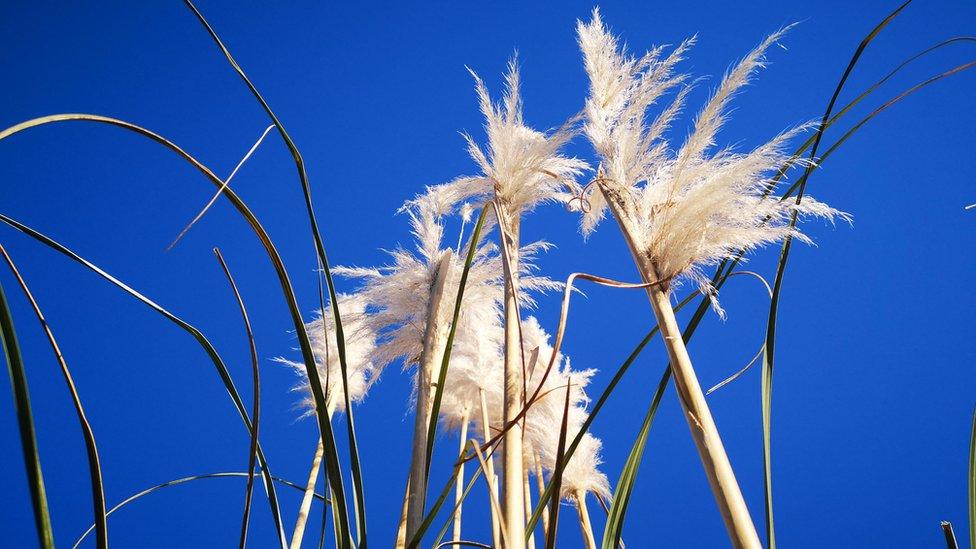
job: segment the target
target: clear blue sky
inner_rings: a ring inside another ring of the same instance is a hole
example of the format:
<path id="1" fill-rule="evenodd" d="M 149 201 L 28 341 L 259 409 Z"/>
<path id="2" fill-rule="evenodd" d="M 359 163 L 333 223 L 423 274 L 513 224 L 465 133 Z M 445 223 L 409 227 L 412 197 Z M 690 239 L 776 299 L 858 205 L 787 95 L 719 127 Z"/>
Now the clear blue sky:
<path id="1" fill-rule="evenodd" d="M 951 520 L 965 542 L 967 452 L 976 384 L 973 328 L 976 212 L 962 209 L 976 200 L 973 102 L 976 74 L 966 73 L 923 90 L 871 123 L 814 175 L 810 193 L 854 215 L 854 227 L 806 226 L 818 247 L 795 247 L 783 293 L 774 402 L 774 463 L 777 533 L 782 547 L 941 547 L 940 519 Z M 535 4 L 347 5 L 290 2 L 265 5 L 207 1 L 200 6 L 276 110 L 306 156 L 328 252 L 336 264 L 376 265 L 399 243 L 411 244 L 405 219 L 393 211 L 424 186 L 475 171 L 458 131 L 481 132 L 468 64 L 497 91 L 506 60 L 517 48 L 523 70 L 527 120 L 538 127 L 554 127 L 581 107 L 586 85 L 574 39 L 574 20 L 588 16 L 592 3 Z M 237 278 L 255 325 L 264 383 L 262 440 L 275 474 L 302 481 L 315 445 L 315 422 L 295 419 L 292 373 L 270 361 L 274 356 L 297 356 L 289 318 L 260 245 L 234 211 L 221 201 L 173 252 L 163 249 L 210 196 L 210 184 L 170 153 L 120 129 L 68 123 L 32 131 L 0 143 L 0 211 L 48 233 L 201 328 L 219 349 L 249 400 L 249 361 L 238 312 L 210 248 L 220 245 Z M 4 3 L 0 7 L 0 126 L 56 112 L 93 112 L 127 119 L 161 132 L 225 176 L 269 122 L 190 13 L 179 3 Z M 110 505 L 150 485 L 190 474 L 245 470 L 248 438 L 206 355 L 184 332 L 73 263 L 8 228 L 0 228 L 0 240 L 19 263 L 63 347 L 96 432 Z M 895 5 L 891 2 L 601 3 L 606 20 L 635 50 L 700 35 L 684 69 L 709 78 L 690 99 L 698 106 L 729 64 L 783 24 L 802 21 L 770 54 L 771 65 L 740 98 L 720 143 L 749 147 L 793 124 L 818 117 L 859 40 Z M 624 536 L 629 547 L 720 547 L 727 540 L 673 392 L 669 389 L 650 437 Z M 90 500 L 83 442 L 58 368 L 13 278 L 1 271 L 24 347 L 56 539 L 66 547 L 91 523 Z M 111 540 L 116 547 L 227 546 L 236 542 L 244 483 L 221 478 L 153 494 L 109 519 Z M 407 470 L 409 378 L 392 366 L 357 411 L 371 534 L 378 548 L 392 539 Z M 284 256 L 304 309 L 316 308 L 315 265 L 295 169 L 281 140 L 272 134 L 233 183 L 264 223 Z M 593 390 L 599 391 L 652 323 L 648 304 L 639 292 L 590 288 L 575 304 L 565 349 L 577 367 L 600 368 Z M 709 386 L 744 364 L 761 343 L 768 304 L 761 287 L 745 277 L 731 281 L 722 296 L 729 320 L 708 316 L 690 348 L 704 386 Z M 916 1 L 867 51 L 845 96 L 862 89 L 906 57 L 944 38 L 975 32 L 976 3 L 961 1 Z M 579 269 L 631 281 L 636 275 L 619 236 L 609 223 L 584 245 L 572 216 L 548 206 L 525 220 L 525 239 L 547 239 L 558 247 L 541 259 L 544 272 L 559 280 Z M 709 398 L 756 521 L 764 514 L 758 369 Z M 666 359 L 657 340 L 640 358 L 593 428 L 604 441 L 607 475 L 615 482 Z M 0 531 L 3 546 L 33 546 L 35 537 L 10 390 L 0 390 L 0 468 L 4 474 Z M 958 44 L 911 67 L 887 85 L 859 114 L 922 79 L 974 58 L 976 45 Z M 262 493 L 256 492 L 251 540 L 254 548 L 273 545 L 273 531 Z M 466 535 L 486 540 L 486 529 L 471 518 L 486 511 L 481 492 L 467 514 Z M 537 314 L 551 331 L 558 317 L 558 298 L 543 299 Z M 755 255 L 750 268 L 770 275 L 777 250 Z M 286 524 L 292 525 L 299 494 L 281 489 Z M 566 520 L 559 536 L 566 548 L 581 545 L 575 525 Z M 444 483 L 450 451 L 435 458 L 433 486 Z M 455 438 L 443 436 L 439 448 L 455 450 Z M 572 151 L 590 155 L 582 141 Z"/>

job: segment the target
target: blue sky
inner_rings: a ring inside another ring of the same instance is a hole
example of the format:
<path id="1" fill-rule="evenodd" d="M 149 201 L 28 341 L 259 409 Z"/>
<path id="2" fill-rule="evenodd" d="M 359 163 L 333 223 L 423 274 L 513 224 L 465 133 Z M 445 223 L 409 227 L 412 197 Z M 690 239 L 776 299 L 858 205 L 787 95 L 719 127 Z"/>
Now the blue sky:
<path id="1" fill-rule="evenodd" d="M 782 295 L 774 400 L 774 476 L 777 535 L 782 547 L 941 546 L 940 520 L 950 520 L 965 538 L 967 453 L 976 382 L 973 328 L 976 212 L 962 209 L 976 200 L 973 93 L 976 75 L 967 72 L 923 90 L 874 120 L 811 178 L 810 193 L 854 216 L 853 227 L 808 224 L 817 247 L 795 246 Z M 586 85 L 574 39 L 574 21 L 588 16 L 592 3 L 415 5 L 203 2 L 199 5 L 265 95 L 305 154 L 329 256 L 335 264 L 376 265 L 386 261 L 385 249 L 412 243 L 398 206 L 423 188 L 475 170 L 458 131 L 482 135 L 468 65 L 497 91 L 507 58 L 519 50 L 528 123 L 544 128 L 557 125 L 581 108 Z M 263 375 L 262 441 L 276 474 L 301 482 L 317 441 L 315 425 L 294 411 L 293 374 L 270 359 L 297 355 L 289 318 L 260 245 L 228 204 L 220 203 L 169 253 L 164 248 L 211 195 L 208 183 L 166 150 L 118 129 L 66 123 L 21 134 L 0 144 L 0 211 L 46 232 L 196 325 L 215 343 L 249 400 L 249 359 L 239 314 L 210 248 L 219 245 L 234 272 L 254 322 Z M 0 5 L 0 126 L 56 112 L 92 112 L 131 120 L 166 135 L 225 176 L 269 122 L 187 9 L 178 3 L 59 4 Z M 181 476 L 245 469 L 248 437 L 206 355 L 185 333 L 82 268 L 8 228 L 0 228 L 0 240 L 19 264 L 59 339 L 96 432 L 110 505 L 151 485 Z M 605 20 L 634 50 L 700 36 L 683 69 L 707 78 L 689 100 L 700 106 L 727 67 L 774 29 L 801 21 L 769 56 L 771 64 L 739 98 L 719 143 L 748 148 L 794 124 L 819 117 L 857 42 L 895 5 L 888 2 L 776 2 L 603 3 Z M 727 539 L 672 390 L 668 391 L 650 436 L 623 538 L 632 547 L 716 547 Z M 60 546 L 71 543 L 92 522 L 84 446 L 63 381 L 38 326 L 8 272 L 0 277 L 11 301 L 26 359 L 54 528 Z M 236 542 L 244 483 L 220 478 L 174 488 L 147 497 L 109 519 L 111 541 L 118 547 L 222 546 Z M 412 420 L 408 410 L 409 378 L 393 365 L 356 412 L 372 539 L 382 545 L 392 538 L 401 502 Z M 295 168 L 281 140 L 272 134 L 233 183 L 276 240 L 306 311 L 316 308 L 315 262 Z M 598 392 L 651 325 L 650 309 L 640 292 L 591 288 L 575 303 L 564 349 L 577 367 L 599 368 L 593 391 Z M 768 302 L 760 286 L 743 276 L 730 282 L 721 296 L 729 318 L 707 317 L 690 348 L 703 385 L 710 386 L 747 362 L 763 337 Z M 848 99 L 907 57 L 945 38 L 973 32 L 976 5 L 960 0 L 912 4 L 870 47 L 849 84 Z M 584 244 L 572 216 L 552 205 L 526 218 L 522 235 L 557 245 L 539 263 L 556 280 L 579 269 L 629 281 L 637 278 L 620 236 L 608 223 Z M 762 457 L 758 369 L 708 398 L 755 519 L 762 519 Z M 657 340 L 642 355 L 593 427 L 605 445 L 605 472 L 615 482 L 666 360 Z M 0 540 L 29 547 L 35 538 L 10 391 L 0 391 L 0 467 L 4 472 Z M 973 59 L 973 44 L 962 42 L 909 67 L 848 119 L 849 123 L 916 82 Z M 274 542 L 269 512 L 256 491 L 250 543 L 261 548 Z M 467 508 L 466 537 L 487 540 L 483 492 Z M 441 487 L 457 440 L 442 435 L 431 485 Z M 543 299 L 536 314 L 551 331 L 558 317 L 558 297 Z M 771 276 L 777 250 L 755 253 L 749 268 Z M 284 520 L 292 525 L 300 494 L 282 489 Z M 563 546 L 580 546 L 577 526 L 567 519 L 559 534 Z M 579 139 L 570 151 L 593 158 Z"/>

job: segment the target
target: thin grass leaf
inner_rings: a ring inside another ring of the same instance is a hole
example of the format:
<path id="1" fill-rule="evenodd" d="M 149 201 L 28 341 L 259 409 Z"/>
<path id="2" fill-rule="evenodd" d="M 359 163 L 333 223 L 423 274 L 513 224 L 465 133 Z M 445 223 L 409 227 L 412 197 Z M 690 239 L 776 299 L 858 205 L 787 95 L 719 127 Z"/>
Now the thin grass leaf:
<path id="1" fill-rule="evenodd" d="M 0 252 L 29 302 L 46 336 L 60 367 L 72 400 L 84 438 L 86 449 L 92 493 L 92 503 L 96 532 L 96 546 L 101 549 L 108 548 L 108 534 L 106 516 L 106 508 L 100 461 L 93 430 L 89 422 L 69 368 L 51 329 L 36 300 L 6 249 L 0 243 Z"/>
<path id="2" fill-rule="evenodd" d="M 244 202 L 230 187 L 226 187 L 223 194 L 246 221 L 260 241 L 277 275 L 282 293 L 294 324 L 307 373 L 316 372 L 315 359 L 301 313 L 286 269 L 280 255 L 266 231 Z M 25 121 L 0 131 L 0 141 L 25 130 L 49 124 L 71 121 L 93 122 L 119 127 L 147 138 L 171 150 L 199 171 L 218 189 L 223 187 L 223 182 L 209 168 L 176 144 L 155 132 L 123 120 L 97 115 L 81 113 L 68 113 L 45 116 Z M 327 476 L 332 484 L 340 488 L 335 492 L 343 496 L 341 472 L 331 424 L 325 414 L 317 414 L 318 424 L 328 450 L 326 462 Z M 325 399 L 318 376 L 309 375 L 311 390 L 318 408 L 325 410 Z M 275 499 L 272 511 L 282 549 L 286 546 L 284 531 Z M 338 497 L 336 501 L 336 515 L 346 515 L 345 497 Z M 273 486 L 266 480 L 265 485 L 269 490 L 269 498 L 273 499 Z"/>
<path id="3" fill-rule="evenodd" d="M 258 139 L 249 150 L 242 158 L 212 197 L 197 215 L 191 220 L 171 243 L 167 246 L 166 251 L 170 251 L 185 235 L 209 210 L 217 200 L 233 179 L 241 168 L 253 154 L 261 144 L 266 136 L 275 127 L 272 125 L 267 127 Z"/>
<path id="4" fill-rule="evenodd" d="M 310 185 L 301 153 L 283 125 L 255 86 L 234 58 L 214 29 L 190 0 L 183 0 L 198 19 L 234 69 L 273 122 L 293 157 L 301 184 L 311 231 L 318 259 L 323 267 L 332 305 L 336 330 L 336 338 L 345 399 L 345 413 L 355 500 L 357 527 L 360 545 L 367 546 L 367 534 L 365 510 L 365 496 L 357 441 L 355 433 L 354 415 L 347 388 L 348 380 L 344 336 L 336 293 L 329 263 L 314 211 Z M 334 489 L 337 493 L 337 510 L 341 518 L 340 531 L 344 534 L 349 531 L 348 515 L 345 511 L 344 494 L 341 478 L 332 479 Z M 326 415 L 324 398 L 320 403 L 316 394 L 317 414 L 322 417 Z M 314 362 L 309 367 L 309 378 L 314 372 Z M 331 438 L 331 434 L 323 431 L 321 436 Z"/>
<path id="5" fill-rule="evenodd" d="M 452 524 L 454 515 L 458 508 L 462 505 L 473 486 L 482 473 L 480 468 L 475 470 L 462 493 L 461 497 L 449 514 L 449 517 L 438 534 L 433 543 L 434 546 L 440 546 L 443 539 Z"/>
<path id="6" fill-rule="evenodd" d="M 2 284 L 0 284 L 0 341 L 3 347 L 12 387 L 21 441 L 21 446 L 25 463 L 39 545 L 45 549 L 54 549 L 54 540 L 36 437 L 26 374 L 21 356 L 12 316 L 10 312 Z"/>
<path id="7" fill-rule="evenodd" d="M 969 458 L 968 483 L 968 502 L 970 547 L 976 549 L 976 410 L 974 410 L 971 432 Z"/>
<path id="8" fill-rule="evenodd" d="M 662 396 L 670 381 L 671 372 L 670 363 L 662 375 L 660 382 L 653 396 L 640 431 L 626 462 L 617 485 L 605 528 L 602 544 L 603 549 L 612 549 L 620 544 L 625 516 L 650 429 Z M 698 305 L 682 334 L 682 338 L 687 346 L 705 314 L 711 309 L 711 297 L 706 295 L 701 297 Z M 718 291 L 728 279 L 735 266 L 735 261 L 724 271 L 727 261 L 722 261 L 710 283 Z M 676 307 L 676 311 L 697 294 L 691 294 Z"/>
<path id="9" fill-rule="evenodd" d="M 429 477 L 430 465 L 440 409 L 453 345 L 461 309 L 465 286 L 481 235 L 482 230 L 488 211 L 487 204 L 482 210 L 479 216 L 473 232 L 461 276 L 453 313 L 452 321 L 443 355 L 432 404 L 427 436 L 426 463 L 425 469 Z"/>
<path id="10" fill-rule="evenodd" d="M 86 267 L 124 291 L 166 318 L 193 336 L 196 341 L 201 345 L 217 369 L 219 375 L 249 433 L 252 431 L 252 425 L 242 400 L 225 365 L 216 350 L 205 336 L 196 328 L 87 260 L 45 235 L 0 213 L 0 221 L 18 230 Z M 270 507 L 277 526 L 281 526 L 279 507 L 276 494 L 263 450 L 259 443 L 258 448 L 258 459 L 261 466 Z M 283 529 L 280 534 L 283 543 Z"/>
<path id="11" fill-rule="evenodd" d="M 566 456 L 566 442 L 568 426 L 571 384 L 567 381 L 563 415 L 558 439 L 557 454 L 552 479 L 553 489 L 548 501 L 550 512 L 549 528 L 546 533 L 545 545 L 546 549 L 554 549 L 557 537 L 560 493 L 562 481 L 563 471 L 568 460 Z"/>
<path id="12" fill-rule="evenodd" d="M 775 549 L 776 545 L 773 510 L 771 451 L 771 405 L 774 370 L 776 326 L 779 300 L 786 266 L 794 234 L 790 231 L 784 239 L 773 285 L 773 294 L 771 300 L 767 324 L 766 339 L 761 380 L 761 392 L 765 509 L 767 545 L 769 549 Z M 820 125 L 814 137 L 809 156 L 810 162 L 805 169 L 803 177 L 797 189 L 795 203 L 799 205 L 803 197 L 806 183 L 815 165 L 814 161 L 834 107 L 849 77 L 866 48 L 895 17 L 910 4 L 911 0 L 907 0 L 876 25 L 860 43 L 853 54 L 834 91 L 826 108 Z M 798 218 L 798 211 L 793 212 L 789 225 L 789 230 L 795 228 Z"/>
<path id="13" fill-rule="evenodd" d="M 471 438 L 470 444 L 479 462 L 480 468 L 486 478 L 486 485 L 488 488 L 491 504 L 494 512 L 498 517 L 502 517 L 502 510 L 495 493 L 492 489 L 491 483 L 488 482 L 488 466 L 484 455 L 476 440 Z M 502 547 L 508 547 L 507 535 L 503 527 L 500 531 L 502 539 Z"/>
<path id="14" fill-rule="evenodd" d="M 666 368 L 660 380 L 642 424 L 640 430 L 618 480 L 606 521 L 602 543 L 603 549 L 612 549 L 619 546 L 621 542 L 623 523 L 638 471 L 643 455 L 650 429 L 663 395 L 670 381 L 671 372 L 670 363 Z"/>
<path id="15" fill-rule="evenodd" d="M 251 417 L 252 421 L 251 438 L 248 456 L 248 477 L 245 489 L 245 503 L 242 517 L 239 547 L 245 549 L 251 508 L 253 488 L 254 472 L 256 463 L 260 418 L 260 381 L 259 362 L 253 333 L 245 305 L 232 275 L 219 249 L 215 247 L 213 251 L 227 279 L 239 308 L 246 332 L 251 360 L 252 372 L 253 400 Z"/>
<path id="16" fill-rule="evenodd" d="M 248 477 L 249 472 L 220 472 L 186 477 L 169 481 L 159 484 L 137 493 L 127 498 L 107 511 L 107 515 L 111 515 L 139 499 L 155 492 L 161 489 L 200 480 L 219 478 L 227 478 Z M 305 488 L 294 482 L 278 477 L 274 476 L 272 477 L 273 482 L 304 492 Z M 91 532 L 95 529 L 95 525 L 91 525 L 76 541 L 72 547 L 73 549 L 77 549 L 84 541 Z M 314 497 L 328 505 L 331 502 L 322 495 L 315 492 Z"/>

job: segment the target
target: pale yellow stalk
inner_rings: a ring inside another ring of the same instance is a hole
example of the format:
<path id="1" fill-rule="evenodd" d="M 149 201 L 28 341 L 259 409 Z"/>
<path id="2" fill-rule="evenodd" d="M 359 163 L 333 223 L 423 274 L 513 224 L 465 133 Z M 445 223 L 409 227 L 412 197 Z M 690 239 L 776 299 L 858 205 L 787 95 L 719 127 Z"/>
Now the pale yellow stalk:
<path id="1" fill-rule="evenodd" d="M 451 251 L 446 251 L 438 265 L 428 304 L 427 319 L 423 349 L 418 366 L 417 397 L 408 499 L 405 539 L 410 541 L 423 522 L 427 483 L 426 463 L 427 459 L 427 438 L 430 419 L 434 384 L 439 373 L 448 334 L 449 322 L 442 310 L 443 306 L 448 300 L 444 299 L 444 291 L 450 271 Z"/>
<path id="2" fill-rule="evenodd" d="M 676 390 L 704 469 L 732 543 L 735 548 L 761 549 L 761 544 L 757 532 L 742 494 L 692 364 L 668 294 L 669 280 L 663 280 L 652 259 L 636 247 L 631 228 L 623 211 L 627 206 L 617 190 L 601 182 L 601 188 L 607 197 L 611 210 L 616 218 L 644 282 L 661 282 L 647 287 L 647 293 L 663 340 L 669 357 Z"/>
<path id="3" fill-rule="evenodd" d="M 574 494 L 573 498 L 575 502 L 580 521 L 580 525 L 585 549 L 596 549 L 596 544 L 586 503 L 586 492 L 579 491 Z"/>
<path id="4" fill-rule="evenodd" d="M 545 493 L 545 481 L 541 461 L 538 455 L 536 455 L 534 461 L 536 482 L 537 484 L 537 488 L 540 498 Z M 548 535 L 549 525 L 549 511 L 547 506 L 543 507 L 541 516 L 543 525 L 543 531 L 544 535 Z"/>
<path id="5" fill-rule="evenodd" d="M 318 478 L 324 451 L 321 436 L 318 440 L 317 447 L 313 457 L 308 480 L 298 514 L 290 545 L 290 549 L 299 549 L 301 546 L 310 510 L 314 495 L 314 489 Z M 330 392 L 329 399 L 327 405 L 327 412 L 330 422 L 336 406 L 335 392 Z"/>
<path id="6" fill-rule="evenodd" d="M 485 443 L 491 438 L 489 416 L 486 400 L 486 395 L 483 387 L 479 392 L 481 407 L 483 431 L 482 436 Z M 498 478 L 495 472 L 493 456 L 487 460 L 487 470 L 486 481 L 489 487 L 489 501 L 492 497 L 492 494 L 497 497 Z M 500 524 L 501 518 L 495 514 L 493 507 L 490 507 L 491 511 L 492 533 L 493 537 L 494 547 L 500 547 Z"/>
<path id="7" fill-rule="evenodd" d="M 453 521 L 453 541 L 458 542 L 461 538 L 461 529 L 462 509 L 463 505 L 462 500 L 464 484 L 464 461 L 460 462 L 455 488 L 455 511 Z M 463 458 L 467 437 L 469 418 L 469 414 L 466 409 L 462 416 L 460 431 L 460 438 L 459 459 Z M 454 546 L 460 548 L 460 543 Z"/>
<path id="8" fill-rule="evenodd" d="M 524 547 L 525 513 L 523 483 L 523 431 L 521 422 L 510 425 L 523 406 L 522 349 L 519 326 L 520 321 L 517 301 L 518 279 L 519 218 L 509 219 L 503 207 L 496 202 L 495 210 L 498 215 L 504 241 L 502 248 L 505 280 L 504 390 L 503 425 L 510 426 L 504 435 L 503 471 L 504 495 L 503 513 L 505 536 L 513 546 L 507 549 L 519 549 Z"/>

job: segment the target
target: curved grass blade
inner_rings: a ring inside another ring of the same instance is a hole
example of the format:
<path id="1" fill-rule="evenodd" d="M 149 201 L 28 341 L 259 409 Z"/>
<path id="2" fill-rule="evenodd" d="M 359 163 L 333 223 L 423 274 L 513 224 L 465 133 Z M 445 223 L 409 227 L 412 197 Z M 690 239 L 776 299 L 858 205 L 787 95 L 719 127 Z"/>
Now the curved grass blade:
<path id="1" fill-rule="evenodd" d="M 765 514 L 767 545 L 769 549 L 775 549 L 776 545 L 773 510 L 771 451 L 771 410 L 772 386 L 774 370 L 776 323 L 780 295 L 787 262 L 792 242 L 792 234 L 788 233 L 783 243 L 773 285 L 773 290 L 767 323 L 766 338 L 761 381 L 761 402 L 762 414 Z M 839 81 L 828 103 L 811 147 L 809 156 L 810 162 L 806 169 L 797 189 L 795 202 L 798 206 L 802 199 L 809 176 L 815 166 L 814 161 L 834 107 L 848 79 L 867 47 L 898 14 L 910 4 L 911 0 L 907 0 L 876 25 L 858 45 Z M 791 217 L 789 228 L 795 227 L 798 220 L 798 212 L 794 211 Z"/>
<path id="2" fill-rule="evenodd" d="M 444 524 L 434 541 L 432 546 L 440 546 L 443 539 L 452 524 L 454 515 L 459 507 L 462 505 L 468 494 L 481 474 L 481 468 L 475 470 L 475 471 L 462 493 L 461 497 L 452 509 L 448 519 Z"/>
<path id="3" fill-rule="evenodd" d="M 207 213 L 236 175 L 241 168 L 253 154 L 261 144 L 267 135 L 275 126 L 272 125 L 267 127 L 258 139 L 249 150 L 242 158 L 215 193 L 213 196 L 201 210 L 181 231 L 177 236 L 166 248 L 167 251 L 171 250 L 202 217 Z"/>
<path id="4" fill-rule="evenodd" d="M 220 472 L 208 474 L 198 475 L 172 480 L 162 483 L 132 495 L 110 509 L 106 515 L 111 515 L 137 500 L 161 489 L 194 481 L 207 479 L 222 478 L 249 477 L 249 472 Z M 278 477 L 274 476 L 272 477 L 273 482 L 304 492 L 305 488 L 291 481 Z M 93 524 L 78 538 L 72 547 L 77 549 L 80 545 L 95 528 Z M 315 492 L 314 496 L 316 500 L 322 501 L 327 505 L 331 502 L 322 495 Z"/>
<path id="5" fill-rule="evenodd" d="M 216 350 L 205 336 L 196 328 L 95 265 L 49 237 L 1 213 L 0 221 L 18 230 L 77 262 L 99 275 L 166 318 L 193 336 L 204 349 L 217 369 L 218 373 L 249 433 L 254 429 L 243 403 L 228 371 Z M 259 443 L 258 448 L 258 459 L 261 465 L 270 507 L 283 544 L 283 533 L 277 497 L 263 451 Z"/>
<path id="6" fill-rule="evenodd" d="M 293 321 L 307 373 L 316 372 L 314 356 L 297 301 L 286 269 L 280 255 L 266 231 L 244 202 L 230 187 L 226 187 L 223 194 L 245 220 L 262 244 L 278 278 L 281 291 Z M 25 121 L 0 131 L 0 141 L 25 130 L 49 124 L 70 121 L 94 122 L 118 127 L 145 137 L 169 149 L 194 167 L 219 189 L 223 187 L 223 182 L 209 168 L 176 144 L 157 133 L 126 121 L 105 116 L 81 113 L 68 113 L 45 116 Z M 342 478 L 332 428 L 326 414 L 317 414 L 318 424 L 328 451 L 326 455 L 326 470 L 331 486 L 336 487 L 332 494 L 340 496 L 335 498 L 335 515 L 344 516 L 346 511 Z M 325 398 L 318 376 L 309 374 L 310 388 L 318 409 L 325 410 Z M 285 548 L 285 535 L 276 504 L 273 513 L 281 546 Z M 266 489 L 270 485 L 265 481 Z"/>
<path id="7" fill-rule="evenodd" d="M 251 417 L 252 421 L 251 438 L 248 456 L 248 476 L 245 489 L 245 501 L 242 519 L 239 546 L 242 549 L 246 546 L 253 490 L 254 473 L 256 464 L 260 418 L 260 378 L 259 363 L 254 336 L 245 305 L 234 279 L 219 249 L 215 247 L 213 251 L 232 290 L 240 311 L 248 340 L 252 371 L 253 400 Z"/>
<path id="8" fill-rule="evenodd" d="M 634 444 L 629 454 L 617 483 L 606 521 L 602 543 L 603 549 L 613 549 L 619 546 L 621 542 L 623 523 L 642 457 L 651 426 L 663 395 L 670 381 L 671 373 L 670 363 L 666 368 L 657 387 Z"/>
<path id="9" fill-rule="evenodd" d="M 473 232 L 461 276 L 451 324 L 444 352 L 433 399 L 427 437 L 426 471 L 429 477 L 430 464 L 438 420 L 452 349 L 461 308 L 464 291 L 472 262 L 474 258 L 488 210 L 487 205 L 482 209 Z"/>
<path id="10" fill-rule="evenodd" d="M 86 448 L 92 492 L 92 502 L 96 533 L 96 546 L 101 549 L 108 548 L 108 536 L 106 516 L 106 509 L 100 461 L 92 427 L 89 422 L 69 368 L 51 329 L 32 293 L 6 249 L 0 243 L 0 252 L 29 302 L 46 336 L 60 367 L 72 400 L 84 438 Z"/>
<path id="11" fill-rule="evenodd" d="M 602 545 L 605 549 L 612 549 L 620 544 L 622 536 L 622 530 L 625 516 L 650 429 L 662 396 L 670 381 L 671 371 L 669 364 L 662 376 L 648 409 L 641 429 L 618 481 L 604 533 Z M 703 296 L 682 334 L 685 344 L 689 343 L 698 326 L 711 306 L 709 296 Z M 719 289 L 729 277 L 732 268 L 723 275 L 721 264 L 713 279 L 713 284 Z"/>
<path id="12" fill-rule="evenodd" d="M 318 259 L 323 267 L 332 305 L 336 330 L 336 337 L 345 398 L 345 413 L 355 500 L 357 528 L 359 536 L 359 544 L 365 546 L 367 542 L 367 534 L 365 510 L 365 496 L 356 436 L 353 409 L 349 398 L 347 366 L 344 337 L 337 297 L 329 263 L 314 211 L 310 185 L 302 155 L 285 128 L 266 101 L 224 44 L 214 29 L 190 0 L 184 0 L 186 4 L 205 28 L 217 46 L 273 122 L 293 157 L 301 184 L 311 231 Z M 349 532 L 348 517 L 342 504 L 340 531 L 345 534 Z M 337 492 L 337 499 L 344 499 L 342 483 L 332 486 Z M 317 415 L 326 416 L 324 404 L 317 401 Z M 323 404 L 320 411 L 318 404 Z M 323 431 L 323 438 L 328 435 Z"/>
<path id="13" fill-rule="evenodd" d="M 546 533 L 545 545 L 546 549 L 554 549 L 556 541 L 558 528 L 559 502 L 561 490 L 563 471 L 568 460 L 566 456 L 566 442 L 568 427 L 570 392 L 571 383 L 567 381 L 563 415 L 558 440 L 556 461 L 552 478 L 553 489 L 548 501 L 550 512 L 549 527 Z"/>
<path id="14" fill-rule="evenodd" d="M 36 438 L 28 385 L 12 318 L 2 284 L 0 284 L 0 341 L 3 347 L 14 397 L 23 454 L 38 537 L 39 545 L 45 549 L 53 549 L 54 541 Z"/>
<path id="15" fill-rule="evenodd" d="M 976 410 L 974 410 L 971 432 L 969 459 L 968 484 L 968 500 L 969 522 L 970 547 L 976 548 Z"/>

